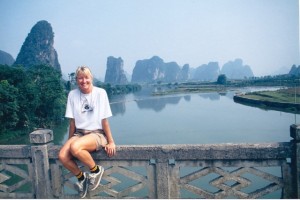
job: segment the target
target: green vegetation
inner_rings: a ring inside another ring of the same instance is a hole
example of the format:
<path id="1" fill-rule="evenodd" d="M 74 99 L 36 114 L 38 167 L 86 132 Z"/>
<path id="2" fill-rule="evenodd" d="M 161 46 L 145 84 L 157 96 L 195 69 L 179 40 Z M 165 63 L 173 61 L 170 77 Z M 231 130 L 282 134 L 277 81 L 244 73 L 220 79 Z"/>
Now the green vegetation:
<path id="1" fill-rule="evenodd" d="M 134 92 L 141 90 L 141 85 L 137 84 L 133 84 L 117 85 L 113 85 L 108 83 L 104 83 L 95 79 L 93 84 L 98 87 L 105 89 L 109 97 L 110 96 L 120 94 L 126 94 Z M 69 76 L 69 81 L 67 81 L 66 85 L 66 89 L 69 91 L 74 88 L 76 87 L 76 82 L 75 73 L 70 73 Z"/>
<path id="2" fill-rule="evenodd" d="M 183 93 L 189 93 L 212 92 L 225 92 L 228 90 L 244 87 L 253 87 L 257 86 L 272 87 L 276 86 L 283 87 L 294 87 L 300 85 L 300 76 L 295 76 L 285 75 L 275 76 L 255 77 L 247 79 L 239 80 L 228 80 L 226 75 L 221 74 L 216 82 L 196 82 L 198 81 L 179 83 L 164 83 L 158 82 L 154 86 L 158 88 L 156 92 L 153 93 L 153 95 L 165 95 Z"/>
<path id="3" fill-rule="evenodd" d="M 217 83 L 220 84 L 225 85 L 227 81 L 227 78 L 225 74 L 222 74 L 218 76 Z"/>
<path id="4" fill-rule="evenodd" d="M 20 67 L 12 67 L 5 65 L 0 65 L 0 137 L 4 137 L 5 132 L 5 138 L 10 139 L 18 136 L 23 131 L 31 131 L 35 128 L 48 128 L 61 120 L 65 112 L 66 94 L 61 79 L 61 73 L 51 67 L 44 65 L 38 65 L 27 68 Z"/>
<path id="5" fill-rule="evenodd" d="M 119 94 L 126 94 L 134 92 L 141 90 L 141 86 L 137 84 L 133 84 L 119 85 L 112 85 L 108 83 L 107 84 L 100 82 L 98 82 L 94 85 L 104 89 L 105 89 L 108 95 L 109 96 Z"/>
<path id="6" fill-rule="evenodd" d="M 154 94 L 152 95 L 168 95 L 172 94 L 191 93 L 195 93 L 214 92 L 222 92 L 226 91 L 226 87 L 222 85 L 210 83 L 183 83 L 179 84 L 175 83 L 174 85 L 170 84 L 155 86 L 157 87 L 157 91 L 152 93 Z"/>
<path id="7" fill-rule="evenodd" d="M 243 97 L 257 100 L 274 102 L 293 103 L 300 103 L 300 87 L 296 87 L 298 88 L 292 88 L 282 89 L 275 91 L 262 91 L 256 92 L 246 93 Z"/>
<path id="8" fill-rule="evenodd" d="M 62 80 L 60 72 L 52 67 L 45 65 L 38 65 L 29 67 L 0 65 L 0 144 L 13 139 L 16 141 L 23 140 L 21 136 L 30 132 L 37 128 L 49 128 L 53 129 L 58 124 L 66 124 L 63 128 L 67 128 L 67 122 L 62 120 L 64 116 L 68 92 L 76 87 L 75 73 L 69 74 L 69 81 Z M 103 88 L 107 91 L 108 95 L 123 94 L 137 91 L 141 89 L 141 86 L 136 84 L 128 85 L 113 85 L 97 82 L 95 85 Z"/>
<path id="9" fill-rule="evenodd" d="M 300 89 L 299 87 L 295 87 L 293 88 L 281 89 L 274 91 L 261 91 L 242 94 L 235 96 L 234 97 L 234 101 L 242 104 L 257 107 L 264 109 L 276 110 L 284 112 L 293 113 L 300 113 Z"/>

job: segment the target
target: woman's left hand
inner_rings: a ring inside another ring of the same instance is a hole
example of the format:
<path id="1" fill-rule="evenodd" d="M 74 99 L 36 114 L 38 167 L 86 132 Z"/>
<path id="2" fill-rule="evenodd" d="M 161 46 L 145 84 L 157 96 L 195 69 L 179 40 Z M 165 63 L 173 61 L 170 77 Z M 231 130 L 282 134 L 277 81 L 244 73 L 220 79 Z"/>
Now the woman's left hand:
<path id="1" fill-rule="evenodd" d="M 113 143 L 109 143 L 104 147 L 106 148 L 104 148 L 108 156 L 111 157 L 115 155 L 116 151 L 116 147 L 115 143 L 111 142 Z"/>

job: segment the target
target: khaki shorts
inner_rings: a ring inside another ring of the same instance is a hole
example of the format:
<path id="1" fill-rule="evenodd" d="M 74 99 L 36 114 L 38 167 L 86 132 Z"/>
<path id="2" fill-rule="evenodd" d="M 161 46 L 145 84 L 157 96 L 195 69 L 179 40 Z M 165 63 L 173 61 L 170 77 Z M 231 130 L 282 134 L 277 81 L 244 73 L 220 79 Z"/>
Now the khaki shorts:
<path id="1" fill-rule="evenodd" d="M 81 137 L 85 135 L 90 134 L 94 136 L 96 143 L 96 150 L 98 150 L 105 146 L 107 143 L 107 139 L 105 134 L 103 130 L 101 129 L 93 130 L 77 129 L 76 130 L 76 131 L 73 136 L 74 138 L 74 136 L 79 137 Z"/>

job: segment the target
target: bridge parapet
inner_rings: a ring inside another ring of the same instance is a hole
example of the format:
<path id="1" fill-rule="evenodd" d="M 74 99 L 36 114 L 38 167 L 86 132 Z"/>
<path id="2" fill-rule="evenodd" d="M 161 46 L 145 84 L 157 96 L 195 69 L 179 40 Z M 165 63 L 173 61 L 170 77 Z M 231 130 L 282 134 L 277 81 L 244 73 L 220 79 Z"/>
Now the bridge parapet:
<path id="1" fill-rule="evenodd" d="M 101 181 L 101 185 L 94 191 L 88 194 L 88 198 L 211 198 L 250 198 L 275 197 L 270 195 L 276 194 L 276 198 L 299 198 L 300 150 L 299 140 L 300 136 L 300 125 L 291 125 L 290 134 L 293 139 L 289 142 L 248 144 L 250 143 L 234 144 L 230 143 L 224 144 L 178 145 L 121 145 L 117 147 L 117 155 L 111 158 L 107 157 L 104 151 L 94 152 L 92 155 L 98 163 L 105 167 L 105 172 Z M 61 146 L 52 144 L 53 136 L 53 130 L 41 129 L 35 131 L 30 134 L 31 145 L 0 145 L 0 198 L 77 198 L 78 194 L 74 186 L 75 179 L 73 175 L 62 166 L 58 159 L 58 153 Z"/>

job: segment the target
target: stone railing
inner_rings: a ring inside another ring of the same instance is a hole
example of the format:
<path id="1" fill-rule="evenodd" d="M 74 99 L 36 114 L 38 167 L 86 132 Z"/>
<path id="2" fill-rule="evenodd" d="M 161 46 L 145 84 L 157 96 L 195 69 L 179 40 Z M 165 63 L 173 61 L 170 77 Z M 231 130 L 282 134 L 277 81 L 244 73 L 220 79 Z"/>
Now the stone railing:
<path id="1" fill-rule="evenodd" d="M 300 170 L 300 161 L 299 157 L 300 151 L 300 126 L 291 124 L 290 133 L 292 138 L 291 142 L 277 143 L 247 144 L 164 145 L 122 145 L 117 148 L 117 155 L 111 158 L 107 157 L 104 151 L 94 152 L 93 156 L 98 163 L 105 167 L 105 171 L 99 187 L 94 191 L 88 194 L 87 198 L 211 198 L 300 198 L 300 184 L 299 180 Z M 53 135 L 51 130 L 44 129 L 35 131 L 30 134 L 31 145 L 0 145 L 0 198 L 79 198 L 74 185 L 76 178 L 65 169 L 58 160 L 58 153 L 61 146 L 52 145 Z"/>

